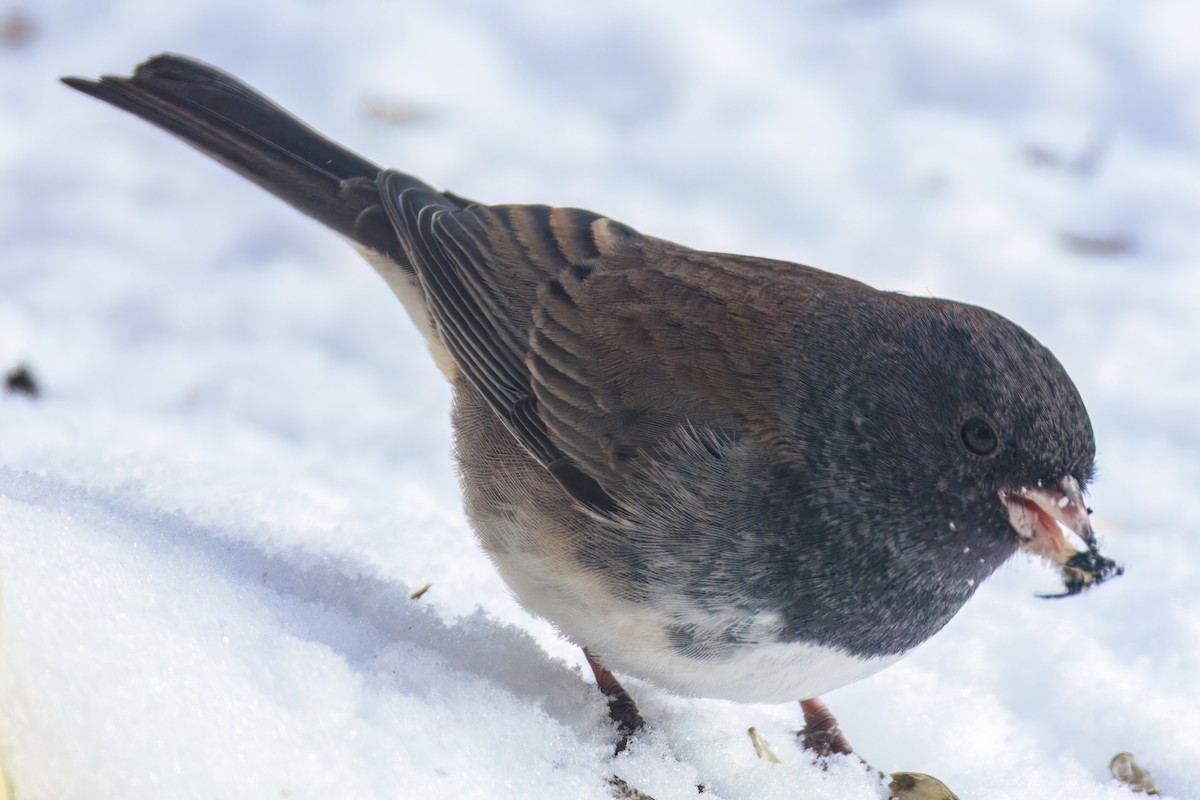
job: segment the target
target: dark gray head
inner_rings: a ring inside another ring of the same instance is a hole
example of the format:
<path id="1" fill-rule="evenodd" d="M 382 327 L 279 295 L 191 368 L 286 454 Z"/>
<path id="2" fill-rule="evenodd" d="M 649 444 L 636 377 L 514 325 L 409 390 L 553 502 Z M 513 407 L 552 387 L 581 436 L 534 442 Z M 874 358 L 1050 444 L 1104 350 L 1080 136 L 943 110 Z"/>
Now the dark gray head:
<path id="1" fill-rule="evenodd" d="M 961 516 L 960 522 L 997 518 L 1007 523 L 1007 515 L 996 498 L 999 491 L 1024 486 L 1051 485 L 1070 475 L 1083 487 L 1091 478 L 1095 447 L 1090 420 L 1076 387 L 1054 355 L 1025 331 L 995 312 L 949 301 L 886 295 L 891 301 L 850 309 L 841 323 L 848 357 L 837 374 L 826 377 L 841 399 L 830 406 L 840 425 L 826 446 L 843 448 L 838 462 L 852 464 L 862 482 L 889 505 L 910 503 Z M 1013 531 L 996 527 L 1007 542 Z"/>
<path id="2" fill-rule="evenodd" d="M 894 295 L 831 300 L 820 319 L 804 321 L 796 344 L 814 366 L 797 375 L 791 433 L 784 445 L 794 457 L 795 547 L 787 567 L 774 571 L 773 592 L 792 587 L 785 617 L 793 634 L 867 655 L 904 652 L 941 628 L 984 580 L 1021 546 L 1057 559 L 1055 548 L 1067 550 L 1056 520 L 1091 538 L 1079 490 L 1091 479 L 1095 447 L 1090 421 L 1078 391 L 1056 358 L 1023 329 L 991 311 L 954 302 Z M 805 349 L 807 342 L 838 340 L 845 346 Z M 1031 515 L 1025 530 L 1018 525 L 1017 512 Z"/>

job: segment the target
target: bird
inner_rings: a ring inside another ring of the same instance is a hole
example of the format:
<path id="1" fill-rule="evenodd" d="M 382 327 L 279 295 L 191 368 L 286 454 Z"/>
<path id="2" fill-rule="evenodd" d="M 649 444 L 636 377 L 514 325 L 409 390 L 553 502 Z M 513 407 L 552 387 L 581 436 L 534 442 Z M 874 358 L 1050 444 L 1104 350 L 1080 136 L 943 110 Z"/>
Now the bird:
<path id="1" fill-rule="evenodd" d="M 880 290 L 847 277 L 786 261 L 696 250 L 645 234 L 606 216 L 577 208 L 477 203 L 401 171 L 381 167 L 326 138 L 235 77 L 193 58 L 165 53 L 139 64 L 130 77 L 62 78 L 67 85 L 165 130 L 348 239 L 397 296 L 453 390 L 452 423 L 465 512 L 481 546 L 519 603 L 580 646 L 608 703 L 622 749 L 646 722 L 616 674 L 633 676 L 678 695 L 748 702 L 801 702 L 805 723 L 798 740 L 819 756 L 854 752 L 821 696 L 893 664 L 945 626 L 990 575 L 1020 550 L 1042 557 L 1059 569 L 1068 596 L 1122 572 L 1098 547 L 1083 494 L 1094 476 L 1095 437 L 1081 394 L 1058 359 L 1029 333 L 996 312 L 966 303 Z"/>

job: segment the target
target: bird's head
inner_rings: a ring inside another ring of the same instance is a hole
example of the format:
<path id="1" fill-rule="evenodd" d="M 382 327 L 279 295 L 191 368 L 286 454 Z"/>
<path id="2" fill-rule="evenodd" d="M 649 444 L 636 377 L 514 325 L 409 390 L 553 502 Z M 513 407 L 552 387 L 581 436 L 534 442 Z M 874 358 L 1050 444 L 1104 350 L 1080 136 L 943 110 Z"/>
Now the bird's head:
<path id="1" fill-rule="evenodd" d="M 981 308 L 943 300 L 889 294 L 869 308 L 846 307 L 846 332 L 855 345 L 843 388 L 848 416 L 843 422 L 844 445 L 854 454 L 847 462 L 860 471 L 863 490 L 878 507 L 894 509 L 898 520 L 912 520 L 916 527 L 901 526 L 897 552 L 924 548 L 958 562 L 972 581 L 989 573 L 1018 548 L 1049 560 L 1062 571 L 1066 594 L 1072 594 L 1119 573 L 1121 569 L 1098 553 L 1083 495 L 1094 473 L 1095 443 L 1089 416 L 1077 388 L 1053 354 L 1028 333 L 1004 317 Z M 905 542 L 904 534 L 921 537 Z"/>

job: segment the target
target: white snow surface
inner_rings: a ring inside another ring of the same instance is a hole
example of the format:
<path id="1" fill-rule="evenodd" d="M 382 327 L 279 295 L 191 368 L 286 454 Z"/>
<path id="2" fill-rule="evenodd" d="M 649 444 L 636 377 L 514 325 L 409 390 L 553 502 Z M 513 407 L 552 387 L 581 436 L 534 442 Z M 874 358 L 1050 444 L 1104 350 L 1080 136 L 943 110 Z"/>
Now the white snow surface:
<path id="1" fill-rule="evenodd" d="M 1019 558 L 990 581 L 944 631 L 897 666 L 825 697 L 859 752 L 878 769 L 935 773 L 963 798 L 1124 798 L 1106 766 L 1117 751 L 1132 750 L 1169 797 L 1200 797 L 1200 506 L 1200 7 L 1190 0 L 959 3 L 955 0 L 490 2 L 44 0 L 19 6 L 34 28 L 27 44 L 0 45 L 0 370 L 27 360 L 45 389 L 39 399 L 0 394 L 0 756 L 19 798 L 605 798 L 611 773 L 660 800 L 679 798 L 880 798 L 887 792 L 853 761 L 814 767 L 791 742 L 799 708 L 685 699 L 627 680 L 651 725 L 624 755 L 612 758 L 613 731 L 579 652 L 517 606 L 477 547 L 462 515 L 450 452 L 448 391 L 394 297 L 339 238 L 153 128 L 56 84 L 58 75 L 122 74 L 156 51 L 184 52 L 231 70 L 345 145 L 473 199 L 583 206 L 689 246 L 796 259 L 888 288 L 979 303 L 1007 315 L 1049 345 L 1074 377 L 1093 415 L 1101 468 L 1089 500 L 1107 552 L 1127 565 L 1127 575 L 1079 598 L 1036 599 L 1057 582 L 1048 569 Z M 412 108 L 418 118 L 398 125 L 366 112 L 373 102 Z M 757 759 L 746 731 L 755 725 L 784 763 Z"/>

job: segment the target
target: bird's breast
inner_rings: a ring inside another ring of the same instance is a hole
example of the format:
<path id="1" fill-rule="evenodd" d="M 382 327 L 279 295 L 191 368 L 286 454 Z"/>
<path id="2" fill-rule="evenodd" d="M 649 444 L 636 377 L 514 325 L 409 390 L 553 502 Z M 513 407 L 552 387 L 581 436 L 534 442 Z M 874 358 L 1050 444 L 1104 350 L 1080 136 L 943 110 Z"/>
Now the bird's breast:
<path id="1" fill-rule="evenodd" d="M 818 643 L 782 640 L 779 614 L 767 611 L 749 611 L 731 607 L 718 611 L 676 595 L 657 595 L 653 590 L 636 596 L 617 590 L 609 579 L 562 559 L 560 550 L 545 547 L 545 537 L 534 537 L 510 520 L 476 520 L 490 557 L 522 606 L 551 622 L 566 637 L 594 653 L 609 669 L 650 682 L 679 695 L 727 699 L 740 702 L 785 702 L 814 697 L 858 680 L 894 663 L 901 655 L 864 657 Z"/>
<path id="2" fill-rule="evenodd" d="M 519 445 L 466 387 L 456 387 L 455 429 L 467 514 L 482 546 L 523 608 L 550 621 L 565 637 L 595 653 L 606 667 L 682 695 L 720 698 L 744 702 L 784 702 L 813 697 L 866 676 L 896 661 L 901 653 L 863 654 L 806 636 L 789 623 L 786 593 L 749 591 L 761 580 L 764 541 L 746 534 L 736 522 L 749 515 L 738 510 L 737 496 L 753 485 L 745 481 L 716 481 L 706 496 L 713 512 L 711 524 L 684 524 L 669 531 L 651 515 L 630 529 L 606 526 L 577 509 L 554 480 Z"/>

